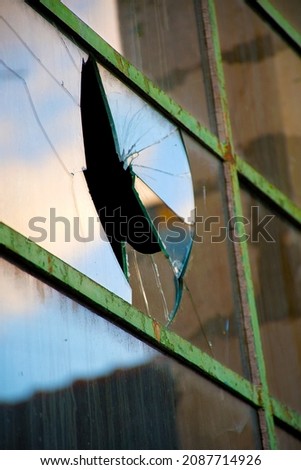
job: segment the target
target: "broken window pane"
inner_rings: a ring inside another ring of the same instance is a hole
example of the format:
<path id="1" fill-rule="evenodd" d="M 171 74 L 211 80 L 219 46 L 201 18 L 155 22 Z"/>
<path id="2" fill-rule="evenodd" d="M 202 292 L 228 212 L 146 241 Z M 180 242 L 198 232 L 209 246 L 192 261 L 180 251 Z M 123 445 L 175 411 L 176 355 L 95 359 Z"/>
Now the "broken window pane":
<path id="1" fill-rule="evenodd" d="M 137 251 L 148 255 L 157 286 L 156 290 L 160 298 L 165 298 L 164 288 L 160 281 L 161 275 L 155 260 L 163 256 L 153 256 L 161 250 L 171 265 L 164 270 L 171 274 L 171 281 L 175 286 L 175 294 L 171 308 L 164 304 L 165 322 L 173 319 L 181 299 L 182 279 L 192 246 L 194 227 L 194 198 L 191 174 L 186 152 L 179 130 L 158 112 L 105 69 L 90 59 L 83 65 L 81 105 L 83 128 L 87 165 L 85 176 L 97 211 L 120 264 L 135 283 L 133 276 L 140 276 L 140 267 L 137 272 L 137 255 L 130 256 L 133 263 L 127 263 L 124 259 L 124 241 Z"/>
<path id="2" fill-rule="evenodd" d="M 261 445 L 256 412 L 253 408 L 199 375 L 160 353 L 84 307 L 2 258 L 0 262 L 0 377 L 0 435 L 1 449 L 187 449 L 259 449 Z"/>
<path id="3" fill-rule="evenodd" d="M 86 164 L 82 134 L 80 106 L 80 90 L 82 62 L 87 56 L 21 0 L 2 0 L 0 7 L 0 72 L 1 86 L 0 129 L 1 189 L 0 212 L 2 221 L 31 239 L 127 301 L 131 301 L 131 289 L 116 259 L 98 218 L 82 171 Z"/>
<path id="4" fill-rule="evenodd" d="M 213 97 L 201 10 L 201 2 L 192 0 L 161 0 L 157 1 L 141 0 L 87 0 L 83 1 L 63 0 L 64 4 L 155 83 L 159 88 L 165 91 L 182 106 L 195 116 L 206 126 L 215 132 L 216 128 L 213 101 Z"/>

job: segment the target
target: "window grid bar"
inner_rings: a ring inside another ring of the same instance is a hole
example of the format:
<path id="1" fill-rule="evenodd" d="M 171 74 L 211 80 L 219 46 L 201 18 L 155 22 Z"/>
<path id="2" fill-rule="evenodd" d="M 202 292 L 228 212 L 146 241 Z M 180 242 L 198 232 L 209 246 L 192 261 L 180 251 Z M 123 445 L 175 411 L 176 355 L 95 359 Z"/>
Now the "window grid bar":
<path id="1" fill-rule="evenodd" d="M 255 0 L 255 3 L 261 7 L 274 21 L 297 46 L 301 49 L 301 35 L 286 19 L 268 0 Z"/>
<path id="2" fill-rule="evenodd" d="M 268 385 L 263 351 L 252 279 L 247 242 L 235 243 L 234 251 L 236 262 L 236 267 L 241 299 L 242 310 L 245 328 L 246 337 L 248 348 L 251 373 L 255 382 L 261 384 L 262 400 L 262 405 L 263 409 L 259 416 L 263 444 L 264 448 L 277 448 L 277 442 Z M 225 170 L 228 200 L 229 216 L 239 217 L 243 216 L 238 177 L 235 161 L 234 146 L 233 141 L 231 124 L 222 59 L 218 30 L 217 19 L 213 0 L 208 0 L 209 13 L 213 43 L 213 53 L 216 65 L 217 73 L 213 75 L 213 79 L 217 80 L 217 86 L 212 87 L 220 91 L 221 114 L 224 119 L 224 128 L 223 132 L 226 136 L 225 152 L 224 156 L 227 163 L 225 163 Z M 238 224 L 237 236 L 242 240 L 245 234 L 245 230 L 242 224 Z"/>
<path id="3" fill-rule="evenodd" d="M 228 107 L 224 105 L 224 119 L 227 123 L 227 141 L 222 142 L 192 116 L 155 85 L 84 23 L 65 6 L 56 0 L 24 0 L 61 28 L 89 52 L 91 52 L 132 87 L 151 101 L 182 128 L 208 148 L 217 156 L 223 160 L 230 161 L 231 169 L 232 186 L 236 207 L 236 214 L 242 213 L 237 172 L 244 176 L 247 180 L 281 208 L 290 216 L 300 224 L 301 218 L 300 210 L 281 191 L 274 187 L 262 176 L 233 152 L 229 148 L 228 142 L 232 140 L 228 111 Z M 70 287 L 73 293 L 84 296 L 86 302 L 94 304 L 109 313 L 112 319 L 116 316 L 124 322 L 140 336 L 146 336 L 148 340 L 158 342 L 157 335 L 160 331 L 160 349 L 165 349 L 192 365 L 252 403 L 256 406 L 263 406 L 266 412 L 270 438 L 270 444 L 272 448 L 276 447 L 276 439 L 273 431 L 274 425 L 271 421 L 271 409 L 275 409 L 275 416 L 287 424 L 299 430 L 301 418 L 295 411 L 285 412 L 289 409 L 272 398 L 273 408 L 269 399 L 268 390 L 263 390 L 222 365 L 178 336 L 170 332 L 131 306 L 97 284 L 92 289 L 89 283 L 93 282 L 81 274 L 77 273 L 90 287 L 82 294 L 73 282 L 66 284 L 67 275 L 61 279 L 51 273 L 51 277 Z M 247 246 L 242 243 L 241 250 L 241 256 L 247 288 L 248 302 L 254 317 L 256 311 Z M 63 271 L 73 269 L 38 246 L 38 248 L 47 254 L 48 258 Z M 15 249 L 14 243 L 8 249 L 16 253 L 29 263 L 32 263 L 31 258 L 24 255 L 23 250 Z M 35 262 L 33 264 L 44 274 L 49 273 L 45 265 Z M 286 31 L 287 21 L 282 18 L 278 24 Z M 97 293 L 96 299 L 102 289 L 102 301 L 95 301 L 94 288 Z M 4 227 L 13 233 L 12 229 L 0 224 L 0 234 Z M 268 1 L 255 0 L 260 4 L 270 5 Z M 210 8 L 214 8 L 213 0 L 208 0 Z M 296 33 L 293 28 L 289 27 L 290 32 Z M 223 98 L 227 98 L 223 87 Z M 218 49 L 220 43 L 215 43 Z M 22 237 L 19 233 L 15 235 Z M 256 315 L 257 328 L 258 323 Z"/>
<path id="4" fill-rule="evenodd" d="M 36 272 L 39 277 L 45 278 L 53 285 L 64 289 L 66 293 L 92 307 L 96 313 L 118 323 L 134 334 L 142 340 L 146 340 L 161 351 L 165 351 L 170 355 L 184 362 L 195 370 L 201 372 L 251 404 L 256 407 L 260 406 L 261 389 L 227 367 L 226 367 L 190 343 L 160 324 L 80 272 L 75 269 L 40 246 L 31 241 L 5 224 L 0 223 L 0 249 L 8 251 L 8 258 L 17 255 L 21 262 Z"/>
<path id="5" fill-rule="evenodd" d="M 280 421 L 281 421 L 287 425 L 294 428 L 296 430 L 301 433 L 301 416 L 293 410 L 288 407 L 274 398 L 272 398 L 272 405 L 274 414 L 276 418 Z"/>
<path id="6" fill-rule="evenodd" d="M 271 183 L 262 175 L 258 172 L 251 166 L 247 162 L 237 155 L 235 155 L 236 167 L 238 172 L 242 176 L 258 190 L 265 196 L 273 202 L 280 208 L 284 211 L 283 212 L 295 222 L 301 225 L 301 208 L 299 207 L 293 202 L 281 191 Z"/>

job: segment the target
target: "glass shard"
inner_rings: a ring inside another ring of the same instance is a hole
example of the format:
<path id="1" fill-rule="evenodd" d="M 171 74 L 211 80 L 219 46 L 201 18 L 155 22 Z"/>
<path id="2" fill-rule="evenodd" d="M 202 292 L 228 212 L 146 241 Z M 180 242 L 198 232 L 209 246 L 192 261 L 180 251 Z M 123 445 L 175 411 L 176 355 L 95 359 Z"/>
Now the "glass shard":
<path id="1" fill-rule="evenodd" d="M 145 184 L 139 178 L 135 178 L 135 189 L 159 235 L 162 248 L 170 260 L 176 277 L 180 278 L 184 270 L 189 257 L 193 241 L 194 230 L 194 226 L 187 224 L 178 216 L 174 212 L 170 210 L 168 206 Z"/>
<path id="2" fill-rule="evenodd" d="M 152 255 L 145 255 L 136 251 L 128 244 L 126 248 L 127 252 L 129 280 L 133 294 L 133 304 L 147 315 L 152 317 L 161 323 L 166 324 L 175 314 L 179 305 L 178 296 L 182 294 L 178 285 L 178 281 L 174 274 L 171 264 L 162 251 Z"/>

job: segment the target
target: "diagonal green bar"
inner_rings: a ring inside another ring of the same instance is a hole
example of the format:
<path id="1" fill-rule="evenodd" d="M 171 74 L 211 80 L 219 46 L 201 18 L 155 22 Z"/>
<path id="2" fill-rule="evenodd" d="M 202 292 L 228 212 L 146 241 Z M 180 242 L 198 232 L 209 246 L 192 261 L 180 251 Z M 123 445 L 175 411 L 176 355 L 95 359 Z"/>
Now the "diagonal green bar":
<path id="1" fill-rule="evenodd" d="M 236 155 L 235 159 L 238 172 L 250 183 L 256 187 L 260 192 L 272 201 L 284 211 L 289 217 L 293 219 L 296 223 L 301 224 L 301 208 L 296 205 L 283 193 L 263 176 L 259 173 L 250 165 L 244 160 L 237 155 Z"/>
<path id="2" fill-rule="evenodd" d="M 94 309 L 96 313 L 101 314 L 105 313 L 107 317 L 120 323 L 137 336 L 146 340 L 161 350 L 184 362 L 196 370 L 200 371 L 212 379 L 249 402 L 254 406 L 259 406 L 260 390 L 248 381 L 198 349 L 185 340 L 158 323 L 106 289 L 41 247 L 4 224 L 0 222 L 0 247 L 17 256 L 21 262 L 37 272 L 39 276 L 45 277 L 54 284 L 63 288 L 66 293 L 75 297 Z"/>
<path id="3" fill-rule="evenodd" d="M 268 444 L 264 438 L 264 444 L 273 449 L 277 448 L 277 443 L 273 416 L 267 380 L 259 326 L 249 258 L 247 242 L 239 242 L 239 253 L 236 246 L 237 266 L 237 271 L 241 293 L 243 310 L 244 316 L 248 316 L 252 331 L 256 362 L 252 367 L 253 373 L 259 376 L 259 380 L 261 384 L 261 403 L 264 415 L 263 431 L 267 436 Z M 238 177 L 233 147 L 232 131 L 224 75 L 217 20 L 214 2 L 213 0 L 208 0 L 209 14 L 211 26 L 214 52 L 217 72 L 217 81 L 220 97 L 224 123 L 224 131 L 227 141 L 224 145 L 224 157 L 228 162 L 224 165 L 229 165 L 229 169 L 225 169 L 226 174 L 229 174 L 226 182 L 228 187 L 227 191 L 231 196 L 231 211 L 235 217 L 242 217 L 243 215 Z M 245 230 L 243 224 L 236 224 L 238 240 L 245 240 Z M 255 360 L 251 356 L 250 361 Z"/>
<path id="4" fill-rule="evenodd" d="M 85 49 L 103 63 L 131 86 L 136 88 L 137 91 L 146 96 L 166 114 L 178 125 L 196 138 L 210 149 L 222 159 L 222 151 L 217 137 L 201 124 L 189 113 L 185 110 L 170 97 L 116 51 L 92 29 L 80 19 L 64 5 L 59 0 L 26 0 L 27 3 L 32 6 L 62 29 L 80 44 Z"/>
<path id="5" fill-rule="evenodd" d="M 301 47 L 301 34 L 297 31 L 294 28 L 271 3 L 267 0 L 255 0 L 255 3 L 257 3 L 275 22 L 294 42 L 297 46 Z"/>
<path id="6" fill-rule="evenodd" d="M 272 405 L 274 414 L 277 419 L 290 426 L 299 432 L 301 432 L 301 416 L 297 412 L 293 410 L 276 400 L 276 399 L 272 398 Z"/>

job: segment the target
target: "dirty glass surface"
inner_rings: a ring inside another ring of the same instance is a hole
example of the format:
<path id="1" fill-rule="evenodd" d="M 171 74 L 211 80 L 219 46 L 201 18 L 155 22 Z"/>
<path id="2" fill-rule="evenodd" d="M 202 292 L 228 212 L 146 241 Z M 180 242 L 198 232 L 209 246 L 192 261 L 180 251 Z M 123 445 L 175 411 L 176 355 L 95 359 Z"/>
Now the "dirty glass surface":
<path id="1" fill-rule="evenodd" d="M 160 88 L 165 91 L 182 106 L 199 119 L 201 123 L 215 131 L 215 124 L 211 84 L 209 76 L 209 70 L 201 12 L 201 4 L 192 0 L 161 0 L 157 1 L 141 0 L 88 0 L 84 2 L 75 2 L 71 0 L 64 0 L 63 3 L 92 28 L 120 53 L 138 68 Z"/>
<path id="2" fill-rule="evenodd" d="M 257 417 L 255 410 L 187 368 L 168 358 L 44 283 L 1 257 L 0 312 L 1 319 L 0 336 L 0 445 L 2 449 L 201 449 L 259 449 L 260 445 Z"/>
<path id="3" fill-rule="evenodd" d="M 301 435 L 298 436 L 293 434 L 286 429 L 283 428 L 279 426 L 275 427 L 277 437 L 278 447 L 281 450 L 301 450 Z"/>
<path id="4" fill-rule="evenodd" d="M 229 218 L 226 199 L 222 164 L 191 138 L 184 134 L 184 140 L 188 152 L 194 186 L 196 207 L 196 221 L 194 241 L 190 257 L 183 280 L 183 295 L 180 307 L 172 329 L 225 365 L 243 375 L 249 377 L 249 371 L 244 330 L 241 312 L 241 307 L 237 284 L 237 276 L 234 265 L 233 250 L 234 244 L 229 227 Z"/>
<path id="5" fill-rule="evenodd" d="M 285 19 L 289 21 L 292 25 L 294 27 L 300 32 L 301 32 L 301 2 L 298 0 L 271 0 L 270 3 L 282 14 Z"/>
<path id="6" fill-rule="evenodd" d="M 1 82 L 0 133 L 1 189 L 0 212 L 2 221 L 51 252 L 126 300 L 131 301 L 131 290 L 107 240 L 90 197 L 83 173 L 85 158 L 82 134 L 80 108 L 80 85 L 82 61 L 86 58 L 85 54 L 21 0 L 2 0 L 0 7 L 0 78 Z"/>
<path id="7" fill-rule="evenodd" d="M 271 207 L 244 188 L 242 192 L 244 213 L 249 222 L 246 226 L 249 238 L 248 243 L 256 303 L 259 317 L 261 337 L 262 341 L 268 380 L 271 394 L 288 406 L 299 412 L 301 411 L 301 398 L 300 391 L 301 385 L 300 346 L 301 324 L 301 275 L 300 271 L 301 259 L 301 231 L 285 219 Z"/>
<path id="8" fill-rule="evenodd" d="M 261 172 L 264 176 L 298 204 L 301 205 L 301 188 L 299 178 L 301 170 L 300 148 L 301 138 L 301 96 L 300 92 L 301 74 L 301 57 L 266 23 L 244 2 L 237 0 L 215 0 L 217 12 L 219 32 L 221 43 L 223 62 L 233 135 L 236 153 L 247 160 L 253 167 Z M 288 5 L 291 2 L 282 2 Z"/>

